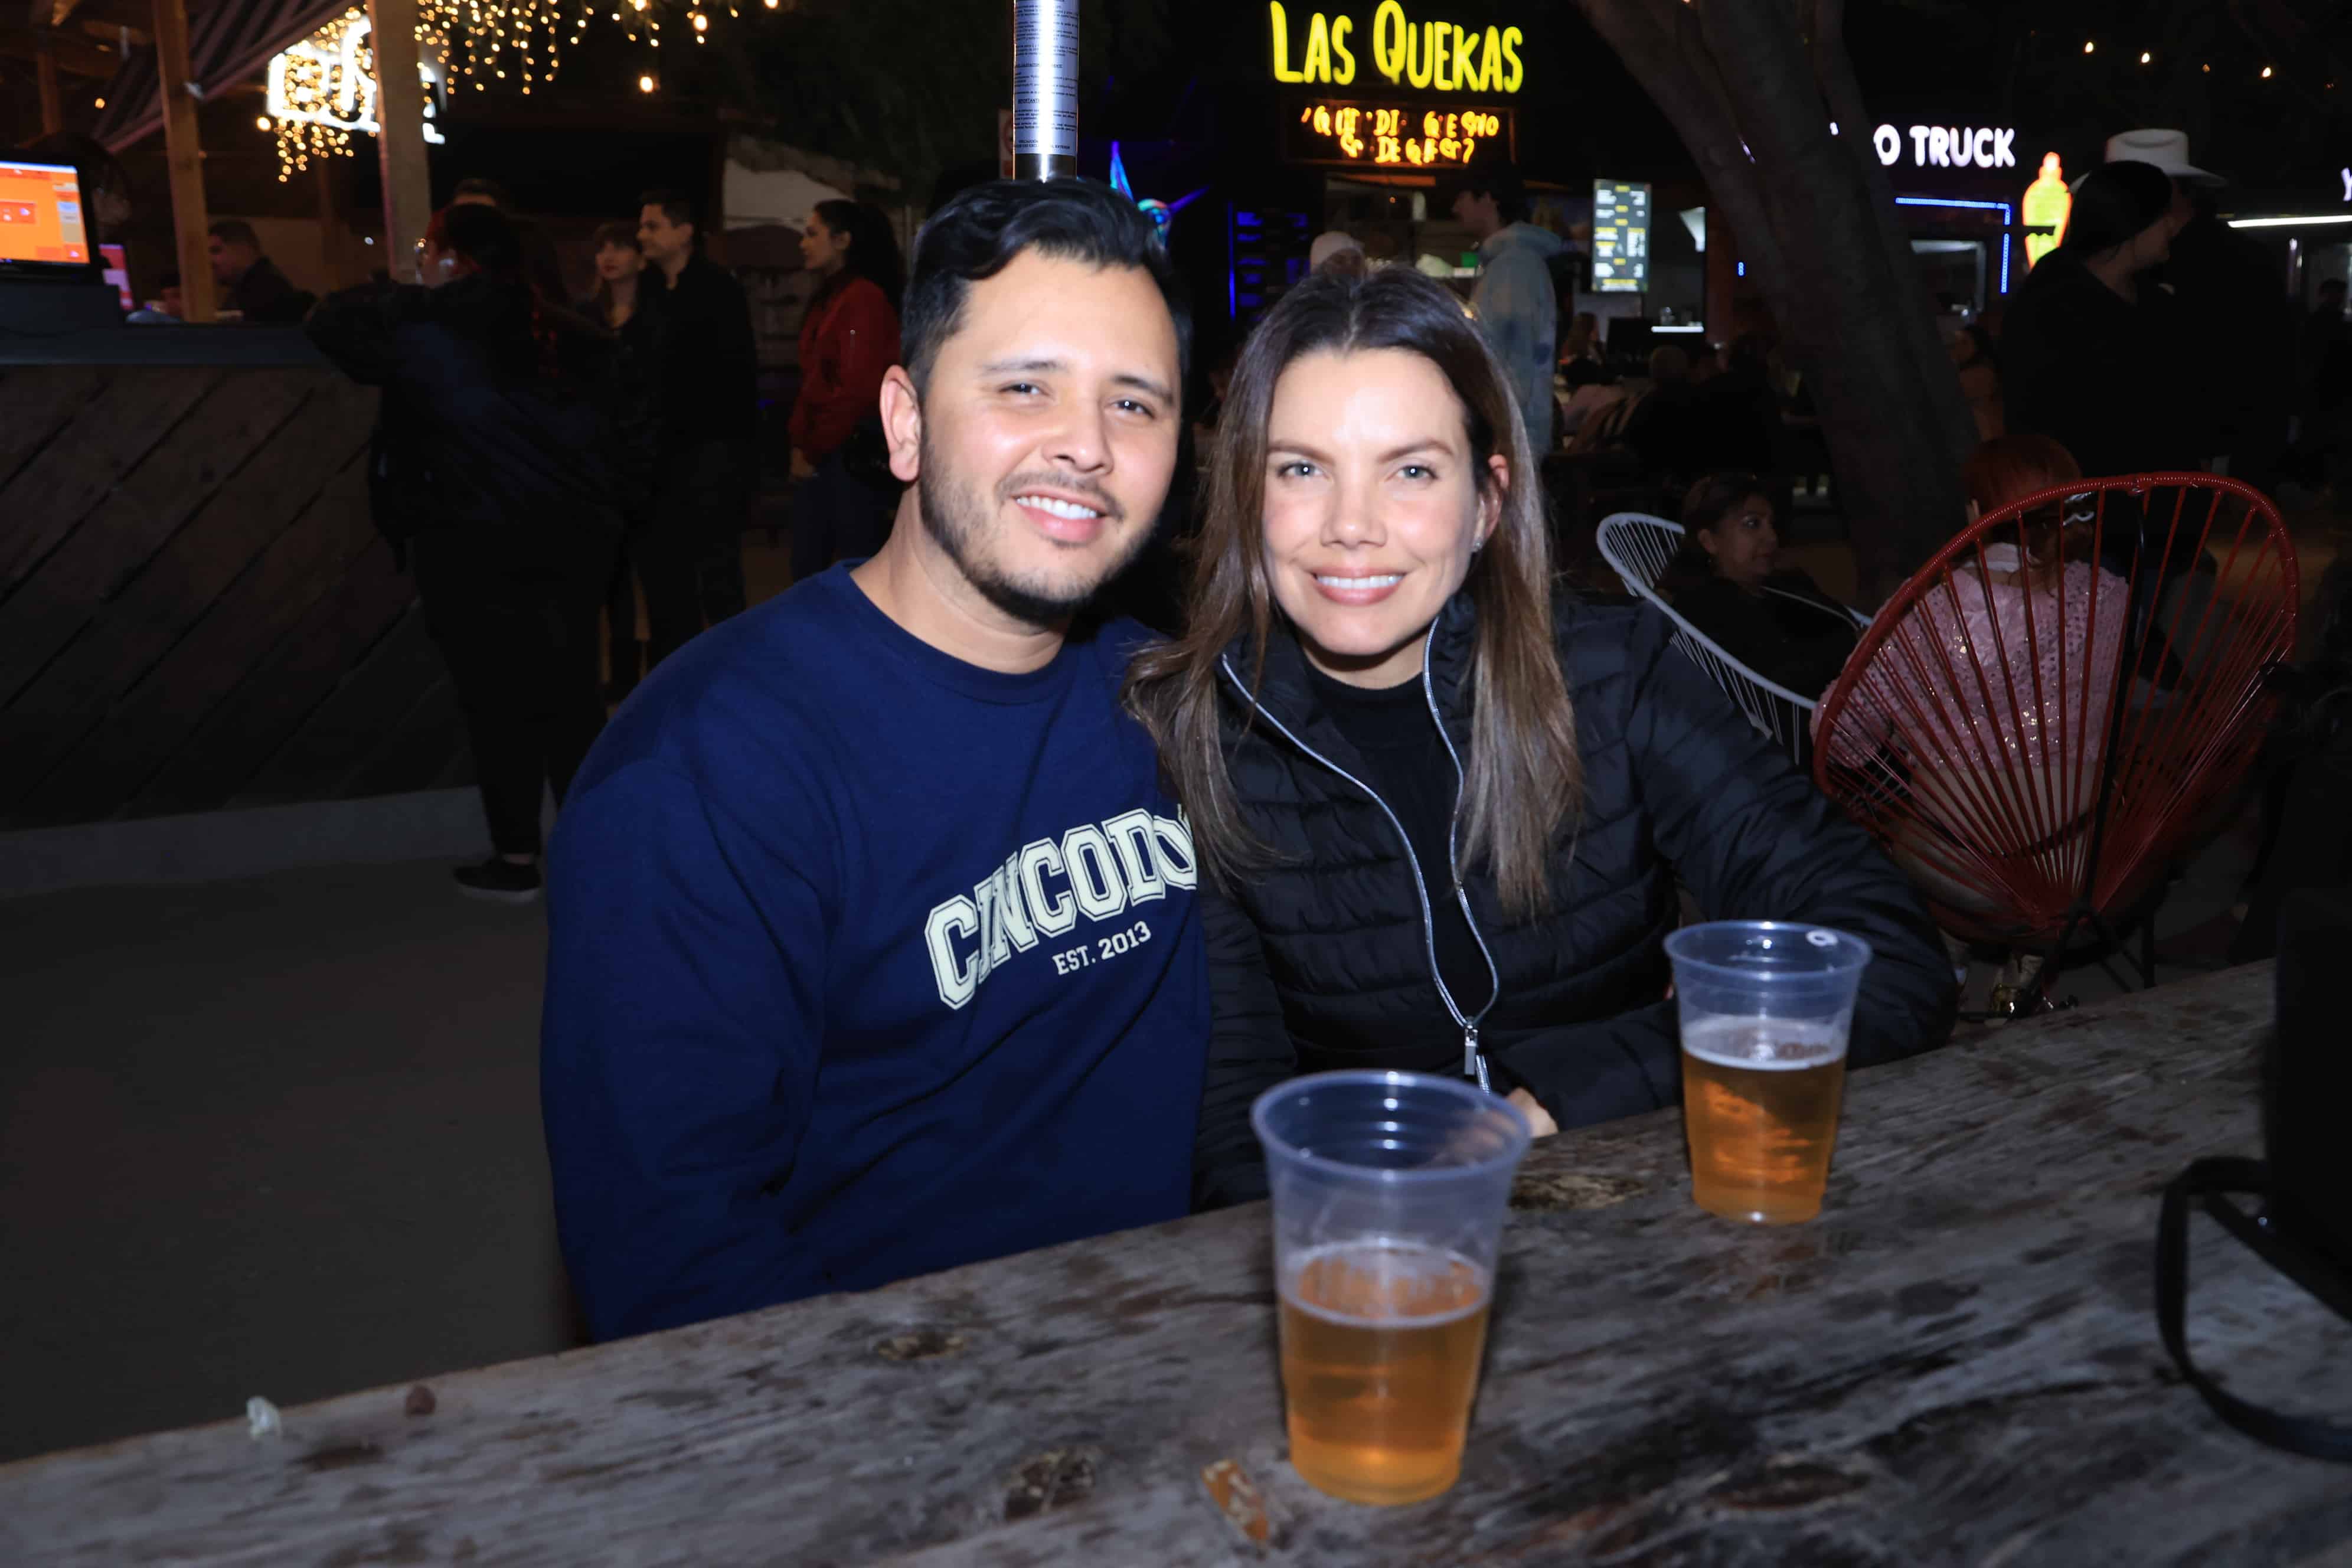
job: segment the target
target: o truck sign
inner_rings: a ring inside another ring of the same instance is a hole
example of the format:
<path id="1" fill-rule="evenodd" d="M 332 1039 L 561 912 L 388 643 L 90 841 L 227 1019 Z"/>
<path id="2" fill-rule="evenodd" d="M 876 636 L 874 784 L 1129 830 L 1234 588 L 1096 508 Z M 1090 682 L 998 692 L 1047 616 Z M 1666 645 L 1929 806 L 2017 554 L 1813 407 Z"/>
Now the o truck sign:
<path id="1" fill-rule="evenodd" d="M 1893 124 L 1880 124 L 1874 132 L 1874 147 L 1882 164 L 1891 167 L 1904 161 L 1907 150 L 1910 168 L 1968 168 L 1998 169 L 2016 167 L 2014 143 L 2017 134 L 2015 128 L 1966 127 L 1916 125 L 1908 126 L 1908 139 Z"/>

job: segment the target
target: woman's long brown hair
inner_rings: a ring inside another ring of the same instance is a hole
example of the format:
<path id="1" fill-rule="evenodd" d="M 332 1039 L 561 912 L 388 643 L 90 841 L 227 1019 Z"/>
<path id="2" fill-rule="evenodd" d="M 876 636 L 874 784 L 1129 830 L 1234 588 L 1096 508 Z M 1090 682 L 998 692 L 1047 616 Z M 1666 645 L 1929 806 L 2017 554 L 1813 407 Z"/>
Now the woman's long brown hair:
<path id="1" fill-rule="evenodd" d="M 1513 915 L 1530 919 L 1550 907 L 1549 860 L 1580 804 L 1581 773 L 1574 721 L 1555 645 L 1549 532 L 1533 458 L 1505 374 L 1454 294 L 1409 268 L 1391 268 L 1364 278 L 1321 276 L 1302 280 L 1267 314 L 1240 356 L 1213 450 L 1185 637 L 1145 650 L 1129 671 L 1125 701 L 1155 739 L 1175 793 L 1186 806 L 1197 850 L 1220 885 L 1229 887 L 1271 858 L 1241 820 L 1220 713 L 1219 662 L 1228 647 L 1246 634 L 1250 689 L 1259 689 L 1276 616 L 1263 525 L 1270 413 L 1277 381 L 1290 363 L 1309 353 L 1404 350 L 1428 359 L 1446 378 L 1460 404 L 1482 496 L 1496 484 L 1486 459 L 1500 453 L 1509 467 L 1496 528 L 1473 561 L 1465 583 L 1476 612 L 1476 638 L 1467 679 L 1472 717 L 1461 814 L 1461 865 L 1486 868 Z"/>

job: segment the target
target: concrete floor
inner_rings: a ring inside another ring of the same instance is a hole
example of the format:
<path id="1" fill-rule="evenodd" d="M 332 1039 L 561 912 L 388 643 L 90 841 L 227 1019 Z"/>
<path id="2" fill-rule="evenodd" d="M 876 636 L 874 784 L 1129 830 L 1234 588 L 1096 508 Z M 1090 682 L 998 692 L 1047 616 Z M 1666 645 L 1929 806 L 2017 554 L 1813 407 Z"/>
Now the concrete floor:
<path id="1" fill-rule="evenodd" d="M 463 900 L 437 862 L 305 871 L 183 888 L 79 889 L 0 902 L 0 1016 L 9 1022 L 0 1082 L 0 1460 L 240 1414 L 249 1394 L 287 1404 L 566 1347 L 573 1342 L 557 1252 L 537 1100 L 537 1030 L 545 936 L 542 913 Z"/>

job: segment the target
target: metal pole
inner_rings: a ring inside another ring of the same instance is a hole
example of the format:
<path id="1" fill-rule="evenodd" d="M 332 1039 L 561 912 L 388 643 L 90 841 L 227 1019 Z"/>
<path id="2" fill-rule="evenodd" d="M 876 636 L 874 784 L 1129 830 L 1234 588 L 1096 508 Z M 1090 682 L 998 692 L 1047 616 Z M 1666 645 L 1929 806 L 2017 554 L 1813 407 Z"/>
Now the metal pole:
<path id="1" fill-rule="evenodd" d="M 1016 0 L 1014 14 L 1014 177 L 1041 180 L 1076 174 L 1078 0 Z"/>

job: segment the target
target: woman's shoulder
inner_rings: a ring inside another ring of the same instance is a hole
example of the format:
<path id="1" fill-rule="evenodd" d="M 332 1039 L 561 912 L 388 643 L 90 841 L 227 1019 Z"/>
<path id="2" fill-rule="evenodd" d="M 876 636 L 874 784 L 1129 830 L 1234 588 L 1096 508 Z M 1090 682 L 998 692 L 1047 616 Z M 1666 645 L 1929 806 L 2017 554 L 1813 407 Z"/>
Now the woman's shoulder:
<path id="1" fill-rule="evenodd" d="M 1555 592 L 1553 605 L 1555 637 L 1563 675 L 1573 700 L 1585 701 L 1588 689 L 1598 695 L 1605 688 L 1638 681 L 1660 651 L 1670 643 L 1674 627 L 1664 616 L 1646 602 L 1593 595 L 1563 587 Z"/>

